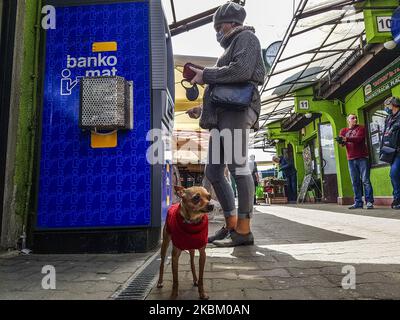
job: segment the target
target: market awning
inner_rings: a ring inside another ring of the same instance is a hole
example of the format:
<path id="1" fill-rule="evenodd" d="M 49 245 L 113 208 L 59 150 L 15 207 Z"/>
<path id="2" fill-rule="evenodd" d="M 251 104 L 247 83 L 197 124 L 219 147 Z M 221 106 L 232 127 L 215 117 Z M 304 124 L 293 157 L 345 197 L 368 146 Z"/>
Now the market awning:
<path id="1" fill-rule="evenodd" d="M 307 86 L 331 75 L 353 54 L 363 54 L 363 49 L 366 43 L 363 10 L 366 4 L 364 0 L 300 0 L 298 6 L 288 27 L 279 50 L 262 89 L 262 107 L 260 119 L 261 130 L 254 135 L 252 142 L 254 147 L 263 147 L 266 124 L 288 117 L 293 112 L 294 106 L 293 91 L 303 86 Z M 212 15 L 218 6 L 226 2 L 223 0 L 214 1 L 211 8 L 209 2 L 199 2 L 192 8 L 190 3 L 171 0 L 166 7 L 169 26 L 174 35 L 197 28 L 212 21 Z M 193 104 L 182 101 L 176 103 L 177 109 L 177 125 L 181 125 L 184 130 L 196 124 L 180 113 Z M 245 1 L 234 0 L 244 5 Z M 192 12 L 189 16 L 182 12 Z M 182 89 L 178 86 L 178 92 Z"/>
<path id="2" fill-rule="evenodd" d="M 269 123 L 288 117 L 293 112 L 294 106 L 293 92 L 301 87 L 310 85 L 323 78 L 331 75 L 349 56 L 362 51 L 366 43 L 363 9 L 365 5 L 365 0 L 302 0 L 299 5 L 287 30 L 280 48 L 262 89 L 262 113 L 260 119 L 260 127 L 264 127 Z M 256 140 L 260 145 L 263 140 L 262 133 L 256 133 Z"/>

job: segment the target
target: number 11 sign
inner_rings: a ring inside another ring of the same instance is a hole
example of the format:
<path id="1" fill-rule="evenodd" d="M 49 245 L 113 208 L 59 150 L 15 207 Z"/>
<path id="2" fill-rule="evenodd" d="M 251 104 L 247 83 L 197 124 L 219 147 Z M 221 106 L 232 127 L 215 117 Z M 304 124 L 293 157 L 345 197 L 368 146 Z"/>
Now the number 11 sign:
<path id="1" fill-rule="evenodd" d="M 302 100 L 304 101 L 299 101 L 299 109 L 304 110 L 308 110 L 309 108 L 309 104 L 308 100 Z"/>

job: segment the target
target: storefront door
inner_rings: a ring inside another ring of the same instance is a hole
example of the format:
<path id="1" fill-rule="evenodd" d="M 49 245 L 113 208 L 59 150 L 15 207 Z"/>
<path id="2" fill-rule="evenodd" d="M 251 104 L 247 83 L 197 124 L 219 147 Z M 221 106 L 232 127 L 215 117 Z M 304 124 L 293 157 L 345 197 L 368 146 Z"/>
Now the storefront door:
<path id="1" fill-rule="evenodd" d="M 318 147 L 317 140 L 318 139 L 314 138 L 307 143 L 307 145 L 310 149 L 312 161 L 312 172 L 315 184 L 312 187 L 314 191 L 315 200 L 319 203 L 322 199 L 321 184 L 321 173 L 320 154 Z"/>
<path id="2" fill-rule="evenodd" d="M 334 148 L 334 140 L 332 127 L 330 123 L 324 123 L 319 125 L 319 133 L 321 153 L 322 180 L 323 186 L 323 202 L 332 203 L 337 203 L 338 193 L 338 189 L 336 169 L 336 164 Z"/>

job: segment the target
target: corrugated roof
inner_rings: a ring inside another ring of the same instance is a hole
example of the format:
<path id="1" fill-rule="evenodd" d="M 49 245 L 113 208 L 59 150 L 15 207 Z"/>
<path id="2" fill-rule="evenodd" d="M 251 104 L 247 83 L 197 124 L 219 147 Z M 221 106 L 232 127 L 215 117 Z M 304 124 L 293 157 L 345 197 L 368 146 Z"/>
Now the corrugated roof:
<path id="1" fill-rule="evenodd" d="M 294 104 L 293 91 L 301 87 L 310 85 L 329 75 L 339 68 L 346 59 L 356 51 L 362 49 L 366 42 L 363 12 L 364 0 L 302 0 L 299 5 L 286 33 L 279 51 L 262 89 L 262 114 L 260 118 L 260 126 L 263 127 L 269 123 L 287 117 L 293 112 Z M 262 134 L 258 133 L 255 140 L 260 144 L 263 139 Z"/>

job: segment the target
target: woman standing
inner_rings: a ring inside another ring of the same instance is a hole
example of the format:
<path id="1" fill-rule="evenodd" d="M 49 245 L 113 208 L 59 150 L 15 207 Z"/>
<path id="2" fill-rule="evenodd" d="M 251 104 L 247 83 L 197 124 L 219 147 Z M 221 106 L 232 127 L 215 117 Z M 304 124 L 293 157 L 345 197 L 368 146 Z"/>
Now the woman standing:
<path id="1" fill-rule="evenodd" d="M 400 100 L 396 97 L 390 97 L 384 102 L 385 106 L 385 110 L 388 115 L 385 121 L 385 126 L 381 143 L 381 153 L 383 147 L 387 146 L 395 150 L 394 155 L 393 161 L 391 163 L 390 176 L 393 188 L 393 201 L 391 207 L 396 210 L 400 210 Z"/>
<path id="2" fill-rule="evenodd" d="M 217 62 L 216 66 L 202 70 L 191 68 L 196 74 L 191 83 L 207 84 L 203 99 L 203 106 L 193 108 L 187 112 L 191 118 L 200 118 L 200 127 L 211 130 L 206 175 L 212 184 L 223 209 L 226 223 L 215 235 L 209 238 L 209 242 L 222 247 L 254 244 L 254 238 L 250 228 L 250 222 L 253 212 L 254 184 L 248 162 L 248 142 L 250 129 L 258 130 L 258 118 L 260 113 L 261 103 L 257 86 L 262 85 L 265 75 L 260 43 L 253 27 L 243 26 L 246 15 L 245 9 L 240 5 L 229 1 L 216 11 L 213 18 L 217 41 L 225 50 Z M 225 107 L 216 106 L 211 103 L 211 92 L 214 85 L 229 83 L 252 83 L 254 87 L 251 106 L 244 110 L 238 111 Z M 234 195 L 231 187 L 223 175 L 226 165 L 234 178 L 237 186 L 239 208 L 236 210 Z M 222 131 L 231 133 L 231 139 L 224 138 Z M 243 156 L 238 160 L 237 154 Z"/>

